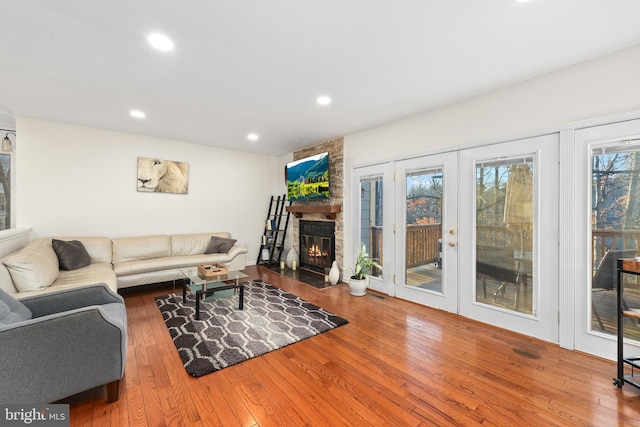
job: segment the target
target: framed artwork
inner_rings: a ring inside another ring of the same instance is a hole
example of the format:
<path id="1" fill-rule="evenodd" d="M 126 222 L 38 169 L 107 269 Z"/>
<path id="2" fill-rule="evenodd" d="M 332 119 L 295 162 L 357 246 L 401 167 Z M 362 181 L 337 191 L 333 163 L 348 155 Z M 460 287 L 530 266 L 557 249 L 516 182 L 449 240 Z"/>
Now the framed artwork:
<path id="1" fill-rule="evenodd" d="M 137 190 L 140 192 L 158 192 L 184 194 L 188 193 L 188 174 L 189 164 L 185 162 L 181 162 L 144 157 L 138 157 L 137 182 Z"/>

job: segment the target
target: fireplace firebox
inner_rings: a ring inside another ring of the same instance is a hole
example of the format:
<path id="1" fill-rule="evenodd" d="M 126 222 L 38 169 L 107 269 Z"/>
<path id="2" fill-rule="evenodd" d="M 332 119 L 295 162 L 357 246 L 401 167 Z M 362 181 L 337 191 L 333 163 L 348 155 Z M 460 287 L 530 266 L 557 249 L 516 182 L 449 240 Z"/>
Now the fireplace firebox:
<path id="1" fill-rule="evenodd" d="M 323 273 L 325 268 L 330 268 L 333 260 L 335 259 L 335 222 L 331 221 L 305 221 L 301 220 L 299 223 L 299 232 L 300 266 Z"/>

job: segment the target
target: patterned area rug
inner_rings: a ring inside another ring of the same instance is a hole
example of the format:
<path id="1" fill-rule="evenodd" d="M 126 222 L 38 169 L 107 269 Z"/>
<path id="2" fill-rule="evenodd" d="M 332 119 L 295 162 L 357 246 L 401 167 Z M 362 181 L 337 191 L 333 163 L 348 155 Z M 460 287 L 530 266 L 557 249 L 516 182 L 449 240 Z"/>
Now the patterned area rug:
<path id="1" fill-rule="evenodd" d="M 186 303 L 183 304 L 181 293 L 154 297 L 180 355 L 186 370 L 190 375 L 198 377 L 261 355 L 330 330 L 347 323 L 346 320 L 300 298 L 264 282 L 251 281 L 244 286 L 244 310 L 238 310 L 238 295 L 201 302 L 199 321 L 195 320 L 195 300 L 193 295 L 188 294 Z"/>

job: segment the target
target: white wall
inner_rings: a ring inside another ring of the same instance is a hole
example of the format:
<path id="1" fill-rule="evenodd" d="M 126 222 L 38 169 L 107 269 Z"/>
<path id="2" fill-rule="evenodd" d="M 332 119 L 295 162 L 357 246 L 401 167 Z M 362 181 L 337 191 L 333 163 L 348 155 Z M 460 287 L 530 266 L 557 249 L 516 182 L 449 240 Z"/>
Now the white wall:
<path id="1" fill-rule="evenodd" d="M 33 228 L 33 237 L 75 235 L 103 235 L 108 237 L 199 232 L 228 231 L 240 242 L 248 246 L 247 262 L 255 262 L 264 225 L 269 197 L 273 194 L 282 194 L 284 183 L 280 158 L 216 148 L 177 141 L 18 117 L 15 155 L 17 176 L 15 197 L 17 226 Z M 189 194 L 146 193 L 136 191 L 137 161 L 138 156 L 189 162 Z"/>
<path id="2" fill-rule="evenodd" d="M 370 163 L 383 162 L 393 159 L 490 141 L 497 142 L 559 129 L 579 121 L 632 111 L 640 109 L 640 45 L 584 63 L 563 69 L 528 81 L 455 103 L 427 112 L 350 135 L 344 137 L 345 157 L 345 175 L 344 205 L 345 231 L 358 225 L 353 223 L 351 167 Z M 345 263 L 350 265 L 354 250 L 351 239 L 345 234 Z M 470 63 L 469 72 L 473 71 Z"/>
<path id="3" fill-rule="evenodd" d="M 283 166 L 291 156 L 273 157 L 219 149 L 175 141 L 23 118 L 17 119 L 16 167 L 16 218 L 18 227 L 32 227 L 35 236 L 100 234 L 112 237 L 154 233 L 229 230 L 240 242 L 249 244 L 248 261 L 255 260 L 269 196 L 284 193 Z M 491 140 L 496 141 L 557 129 L 576 121 L 640 109 L 640 45 L 592 61 L 571 67 L 509 87 L 348 136 L 344 138 L 345 162 L 344 218 L 346 231 L 352 229 L 351 186 L 351 170 L 354 165 L 378 162 Z M 137 156 L 153 157 L 190 162 L 189 195 L 137 193 L 135 185 Z M 350 264 L 353 250 L 350 239 L 345 235 L 345 263 Z"/>
<path id="4" fill-rule="evenodd" d="M 505 140 L 524 133 L 537 133 L 552 127 L 558 128 L 581 120 L 638 109 L 640 103 L 640 45 L 616 53 L 495 91 L 354 134 L 345 137 L 345 152 L 354 163 L 364 163 L 394 157 L 420 153 L 501 138 Z"/>

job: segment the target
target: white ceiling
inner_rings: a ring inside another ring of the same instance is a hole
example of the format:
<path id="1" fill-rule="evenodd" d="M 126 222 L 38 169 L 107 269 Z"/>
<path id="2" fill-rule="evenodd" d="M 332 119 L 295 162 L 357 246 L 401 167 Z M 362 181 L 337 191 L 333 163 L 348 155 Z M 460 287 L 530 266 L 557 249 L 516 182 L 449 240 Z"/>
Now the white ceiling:
<path id="1" fill-rule="evenodd" d="M 640 0 L 532 0 L 523 4 L 508 0 L 148 0 L 0 0 L 0 37 L 0 114 L 53 120 L 260 153 L 278 155 L 505 86 L 640 43 Z M 163 32 L 173 39 L 177 48 L 166 54 L 151 49 L 145 39 L 150 32 Z M 334 100 L 330 106 L 317 106 L 315 99 L 324 93 Z M 131 119 L 129 109 L 145 110 L 146 120 Z M 245 136 L 253 131 L 261 136 L 257 142 L 249 142 Z"/>

